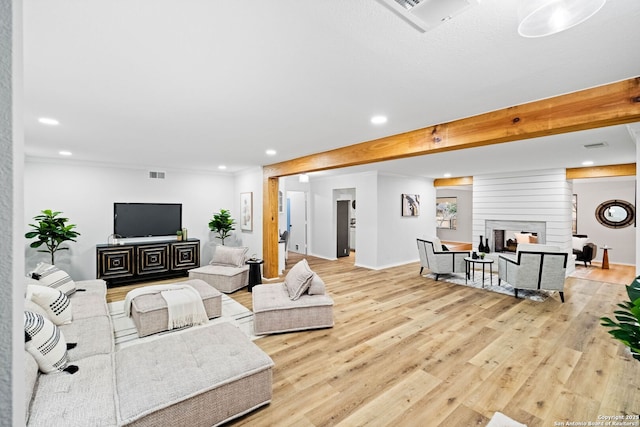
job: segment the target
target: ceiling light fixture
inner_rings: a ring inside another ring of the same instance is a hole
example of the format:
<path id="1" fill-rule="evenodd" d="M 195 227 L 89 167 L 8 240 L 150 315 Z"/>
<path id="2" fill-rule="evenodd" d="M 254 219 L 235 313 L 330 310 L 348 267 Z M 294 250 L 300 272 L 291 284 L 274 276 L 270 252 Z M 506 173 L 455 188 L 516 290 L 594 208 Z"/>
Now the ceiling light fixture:
<path id="1" fill-rule="evenodd" d="M 72 154 L 72 152 L 64 150 L 61 151 L 60 150 L 58 154 L 64 156 L 71 156 Z"/>
<path id="2" fill-rule="evenodd" d="M 594 164 L 594 161 L 588 160 L 587 161 L 583 161 L 582 164 L 584 166 L 590 166 Z"/>
<path id="3" fill-rule="evenodd" d="M 373 116 L 370 121 L 371 121 L 372 124 L 383 124 L 387 122 L 387 118 L 386 116 L 378 115 L 377 116 Z"/>
<path id="4" fill-rule="evenodd" d="M 55 119 L 51 118 L 43 117 L 38 119 L 38 122 L 42 124 L 54 126 L 59 125 L 59 121 Z"/>
<path id="5" fill-rule="evenodd" d="M 220 170 L 224 170 L 228 168 L 224 165 L 219 165 L 218 168 Z"/>
<path id="6" fill-rule="evenodd" d="M 276 150 L 271 149 L 267 149 L 266 152 L 267 155 L 272 156 L 276 154 L 277 153 Z"/>
<path id="7" fill-rule="evenodd" d="M 309 181 L 309 176 L 306 174 L 300 174 L 299 177 L 299 182 L 304 183 L 308 183 Z"/>
<path id="8" fill-rule="evenodd" d="M 587 20 L 600 10 L 604 5 L 607 0 L 520 0 L 520 4 L 518 12 L 519 18 L 518 32 L 521 36 L 531 38 L 542 37 L 554 34 L 571 28 Z"/>
<path id="9" fill-rule="evenodd" d="M 446 178 L 450 178 L 452 176 L 451 173 L 444 173 L 443 177 L 444 176 Z"/>

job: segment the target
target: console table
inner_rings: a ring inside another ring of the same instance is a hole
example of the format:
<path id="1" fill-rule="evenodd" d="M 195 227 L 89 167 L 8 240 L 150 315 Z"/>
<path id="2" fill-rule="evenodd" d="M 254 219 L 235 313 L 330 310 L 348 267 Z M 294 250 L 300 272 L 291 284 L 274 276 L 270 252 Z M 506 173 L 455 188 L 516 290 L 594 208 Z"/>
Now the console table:
<path id="1" fill-rule="evenodd" d="M 200 266 L 200 239 L 189 239 L 184 241 L 175 241 L 177 240 L 128 243 L 115 245 L 111 244 L 101 244 L 96 246 L 96 256 L 97 278 L 105 280 L 109 286 L 114 286 L 147 280 L 182 276 L 187 274 L 188 270 Z"/>

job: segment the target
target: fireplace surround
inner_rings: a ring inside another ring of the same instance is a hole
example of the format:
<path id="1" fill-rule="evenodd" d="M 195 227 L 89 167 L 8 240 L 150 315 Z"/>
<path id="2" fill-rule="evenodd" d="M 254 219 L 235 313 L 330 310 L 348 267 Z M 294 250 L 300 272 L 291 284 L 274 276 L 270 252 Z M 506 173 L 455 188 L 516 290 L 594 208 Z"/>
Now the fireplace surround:
<path id="1" fill-rule="evenodd" d="M 515 239 L 514 233 L 517 232 L 531 233 L 537 236 L 537 243 L 546 244 L 546 221 L 525 221 L 503 220 L 485 220 L 485 230 L 486 236 L 489 240 L 489 246 L 492 251 L 506 251 L 506 241 L 509 239 Z M 496 242 L 496 236 L 503 239 L 502 242 Z"/>

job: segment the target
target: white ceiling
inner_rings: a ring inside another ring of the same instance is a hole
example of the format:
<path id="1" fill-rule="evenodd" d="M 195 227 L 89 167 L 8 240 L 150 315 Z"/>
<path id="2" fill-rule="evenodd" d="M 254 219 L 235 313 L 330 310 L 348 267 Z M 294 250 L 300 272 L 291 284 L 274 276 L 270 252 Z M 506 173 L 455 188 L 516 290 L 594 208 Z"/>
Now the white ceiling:
<path id="1" fill-rule="evenodd" d="M 220 164 L 226 165 L 228 173 L 365 141 L 620 80 L 640 75 L 640 0 L 611 0 L 590 20 L 567 31 L 546 38 L 528 39 L 518 36 L 515 0 L 487 0 L 428 32 L 420 33 L 375 0 L 280 0 L 274 1 L 128 0 L 31 0 L 24 2 L 25 151 L 28 157 L 57 158 L 59 150 L 70 150 L 74 161 L 136 166 L 217 171 Z M 635 163 L 635 145 L 625 125 L 603 129 L 376 164 L 382 171 L 438 177 L 447 171 L 455 176 L 501 171 L 579 166 L 583 160 L 592 160 L 597 164 Z M 374 126 L 368 120 L 377 113 L 389 116 L 387 124 Z M 60 126 L 47 126 L 37 123 L 39 116 L 59 119 Z M 606 141 L 607 148 L 586 151 L 583 144 Z M 278 151 L 273 158 L 264 154 L 269 147 Z"/>

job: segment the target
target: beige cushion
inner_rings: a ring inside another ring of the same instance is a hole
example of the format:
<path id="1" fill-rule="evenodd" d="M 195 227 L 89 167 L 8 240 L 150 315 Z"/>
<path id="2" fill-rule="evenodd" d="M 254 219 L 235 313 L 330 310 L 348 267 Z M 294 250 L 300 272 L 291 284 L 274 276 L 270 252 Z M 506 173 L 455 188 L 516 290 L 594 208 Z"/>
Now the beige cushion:
<path id="1" fill-rule="evenodd" d="M 530 243 L 530 238 L 531 234 L 529 233 L 513 233 L 515 234 L 516 242 L 519 244 L 525 244 L 532 243 L 531 241 Z"/>
<path id="2" fill-rule="evenodd" d="M 326 293 L 326 289 L 324 281 L 315 273 L 314 273 L 309 286 L 308 291 L 307 291 L 309 295 L 323 295 Z"/>
<path id="3" fill-rule="evenodd" d="M 62 292 L 56 289 L 45 286 L 37 285 L 27 285 L 27 298 L 40 306 L 47 314 L 48 319 L 58 326 L 71 323 L 72 319 L 72 308 L 68 297 Z"/>
<path id="4" fill-rule="evenodd" d="M 529 243 L 538 243 L 538 237 L 534 235 L 530 234 L 532 235 L 529 235 Z"/>
<path id="5" fill-rule="evenodd" d="M 246 252 L 248 251 L 248 247 L 231 247 L 220 245 L 216 246 L 210 265 L 226 265 L 230 266 L 241 267 L 245 264 L 246 258 Z"/>
<path id="6" fill-rule="evenodd" d="M 286 276 L 284 282 L 290 298 L 292 300 L 297 300 L 308 288 L 315 273 L 310 268 L 305 258 L 303 259 L 292 268 Z"/>

